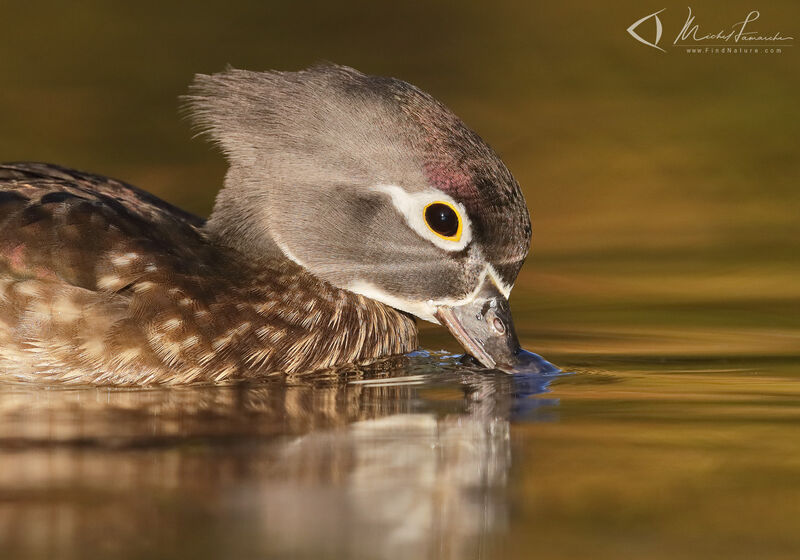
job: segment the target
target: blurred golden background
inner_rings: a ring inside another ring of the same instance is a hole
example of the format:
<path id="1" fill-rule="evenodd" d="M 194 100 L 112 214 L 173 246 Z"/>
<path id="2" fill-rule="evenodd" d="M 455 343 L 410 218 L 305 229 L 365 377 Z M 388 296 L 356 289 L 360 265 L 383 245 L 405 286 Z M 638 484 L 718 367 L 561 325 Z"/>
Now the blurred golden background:
<path id="1" fill-rule="evenodd" d="M 390 371 L 385 378 L 324 376 L 261 387 L 203 387 L 134 391 L 90 387 L 74 390 L 4 387 L 0 396 L 0 556 L 11 558 L 196 558 L 244 557 L 421 558 L 549 558 L 797 558 L 800 475 L 798 366 L 800 343 L 800 60 L 796 45 L 779 54 L 689 55 L 670 43 L 687 18 L 687 2 L 613 2 L 310 2 L 92 2 L 0 3 L 0 160 L 43 160 L 120 178 L 199 214 L 208 214 L 225 172 L 224 159 L 180 118 L 178 100 L 196 72 L 218 72 L 228 63 L 241 68 L 294 70 L 325 60 L 407 80 L 439 97 L 498 151 L 523 187 L 534 221 L 534 246 L 511 300 L 522 344 L 577 374 L 525 388 L 526 380 L 482 373 L 467 379 L 453 358 L 417 357 L 415 369 Z M 753 9 L 762 12 L 753 29 L 800 36 L 800 2 L 693 1 L 688 5 L 709 33 L 740 21 Z M 664 53 L 636 42 L 625 30 L 636 20 L 663 8 Z M 425 348 L 459 349 L 446 331 L 422 324 Z"/>
<path id="2" fill-rule="evenodd" d="M 250 2 L 6 3 L 0 37 L 0 160 L 46 160 L 123 179 L 195 212 L 207 215 L 226 168 L 222 158 L 178 116 L 179 98 L 196 72 L 217 72 L 227 64 L 250 69 L 299 69 L 324 59 L 353 66 L 365 72 L 400 77 L 429 91 L 446 103 L 498 151 L 523 186 L 534 221 L 534 249 L 516 287 L 513 302 L 523 341 L 538 351 L 560 354 L 688 351 L 750 353 L 796 351 L 799 338 L 800 164 L 798 160 L 800 68 L 796 48 L 787 47 L 782 54 L 690 55 L 669 45 L 687 17 L 686 3 L 484 2 L 379 3 L 362 1 L 297 3 L 252 1 Z M 800 34 L 800 5 L 788 1 L 759 6 L 740 0 L 725 3 L 698 1 L 690 5 L 700 24 L 712 31 L 740 21 L 752 9 L 762 10 L 755 29 Z M 663 8 L 665 54 L 636 42 L 624 30 L 638 18 Z M 455 348 L 443 332 L 426 329 L 427 345 Z"/>

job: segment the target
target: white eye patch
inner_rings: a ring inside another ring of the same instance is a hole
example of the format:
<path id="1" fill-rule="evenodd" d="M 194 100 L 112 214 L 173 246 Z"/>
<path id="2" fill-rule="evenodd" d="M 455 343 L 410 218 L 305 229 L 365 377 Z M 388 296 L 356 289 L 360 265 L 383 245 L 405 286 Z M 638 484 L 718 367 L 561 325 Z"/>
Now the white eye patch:
<path id="1" fill-rule="evenodd" d="M 448 251 L 461 251 L 471 242 L 471 223 L 463 205 L 457 202 L 451 197 L 437 190 L 428 190 L 416 193 L 410 193 L 398 185 L 380 184 L 375 187 L 377 191 L 387 194 L 398 211 L 405 218 L 407 225 L 421 237 L 429 241 L 438 247 Z M 434 232 L 425 220 L 425 209 L 434 203 L 443 203 L 456 211 L 460 222 L 459 234 L 457 238 L 449 239 Z"/>

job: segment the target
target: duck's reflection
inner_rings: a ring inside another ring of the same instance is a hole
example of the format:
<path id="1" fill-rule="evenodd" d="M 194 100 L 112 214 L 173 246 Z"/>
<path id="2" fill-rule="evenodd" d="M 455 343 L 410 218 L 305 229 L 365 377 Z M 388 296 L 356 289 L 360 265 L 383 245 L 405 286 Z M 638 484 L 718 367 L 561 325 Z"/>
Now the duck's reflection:
<path id="1" fill-rule="evenodd" d="M 135 556 L 157 552 L 159 557 L 218 557 L 467 558 L 483 556 L 490 539 L 504 527 L 506 512 L 504 488 L 511 461 L 510 418 L 537 418 L 546 400 L 530 397 L 545 390 L 550 378 L 516 378 L 503 374 L 489 375 L 432 363 L 442 358 L 421 357 L 382 371 L 341 372 L 323 376 L 228 387 L 189 387 L 155 390 L 53 389 L 7 386 L 0 388 L 0 556 L 9 558 L 52 557 Z"/>

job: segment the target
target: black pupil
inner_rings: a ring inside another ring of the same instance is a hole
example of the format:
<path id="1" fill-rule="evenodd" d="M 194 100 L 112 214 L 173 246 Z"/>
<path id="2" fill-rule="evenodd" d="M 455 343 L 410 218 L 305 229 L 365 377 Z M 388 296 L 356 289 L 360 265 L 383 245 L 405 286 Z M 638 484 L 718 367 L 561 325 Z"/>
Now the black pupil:
<path id="1" fill-rule="evenodd" d="M 454 210 L 445 204 L 439 203 L 435 203 L 428 206 L 425 210 L 425 219 L 429 226 L 437 233 L 443 236 L 448 237 L 455 236 L 458 231 L 459 221 L 458 217 Z"/>

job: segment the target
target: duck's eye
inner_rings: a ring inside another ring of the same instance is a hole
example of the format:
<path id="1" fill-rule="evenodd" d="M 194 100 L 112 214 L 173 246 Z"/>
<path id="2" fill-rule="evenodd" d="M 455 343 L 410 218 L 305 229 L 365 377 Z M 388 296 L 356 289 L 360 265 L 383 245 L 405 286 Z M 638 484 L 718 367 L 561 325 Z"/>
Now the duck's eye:
<path id="1" fill-rule="evenodd" d="M 444 202 L 434 202 L 427 205 L 424 210 L 424 215 L 425 221 L 428 226 L 434 233 L 443 238 L 452 241 L 459 241 L 462 229 L 461 221 L 457 210 L 451 204 Z"/>

